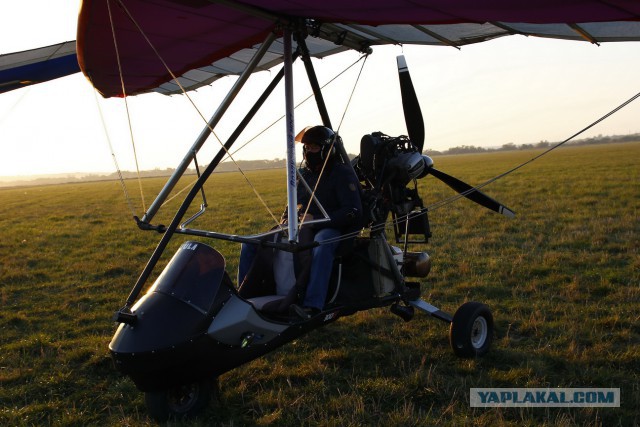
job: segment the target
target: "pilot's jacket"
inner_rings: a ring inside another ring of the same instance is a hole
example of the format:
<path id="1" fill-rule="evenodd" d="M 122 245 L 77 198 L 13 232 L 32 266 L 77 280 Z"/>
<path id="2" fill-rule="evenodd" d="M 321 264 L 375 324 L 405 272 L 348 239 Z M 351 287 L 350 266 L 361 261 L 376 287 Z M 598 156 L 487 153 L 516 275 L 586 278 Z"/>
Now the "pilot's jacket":
<path id="1" fill-rule="evenodd" d="M 315 196 L 328 214 L 330 221 L 311 225 L 316 230 L 327 228 L 333 228 L 339 230 L 342 234 L 359 230 L 362 226 L 362 207 L 360 193 L 360 183 L 350 166 L 339 162 L 330 160 L 327 164 L 315 192 Z M 310 193 L 300 181 L 297 188 L 298 205 L 302 205 L 300 214 L 305 212 L 310 199 Z M 309 167 L 304 167 L 300 171 L 311 190 L 315 188 L 320 172 L 312 171 Z M 324 217 L 316 202 L 312 202 L 307 211 L 316 219 Z"/>

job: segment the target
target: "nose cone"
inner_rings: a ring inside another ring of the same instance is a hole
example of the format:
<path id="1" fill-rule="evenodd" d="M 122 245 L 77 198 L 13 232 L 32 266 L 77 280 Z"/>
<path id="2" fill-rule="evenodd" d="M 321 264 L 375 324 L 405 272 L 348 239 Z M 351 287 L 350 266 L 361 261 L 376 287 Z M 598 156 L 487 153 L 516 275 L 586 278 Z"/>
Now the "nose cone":
<path id="1" fill-rule="evenodd" d="M 428 156 L 426 155 L 422 155 L 423 160 L 425 164 L 426 168 L 430 168 L 433 167 L 434 163 L 432 159 Z"/>
<path id="2" fill-rule="evenodd" d="M 155 292 L 147 296 L 137 310 L 138 320 L 134 326 L 124 324 L 120 325 L 109 346 L 113 354 L 131 354 L 148 352 L 166 349 L 178 345 L 206 331 L 207 323 L 207 317 L 205 313 L 173 297 Z"/>

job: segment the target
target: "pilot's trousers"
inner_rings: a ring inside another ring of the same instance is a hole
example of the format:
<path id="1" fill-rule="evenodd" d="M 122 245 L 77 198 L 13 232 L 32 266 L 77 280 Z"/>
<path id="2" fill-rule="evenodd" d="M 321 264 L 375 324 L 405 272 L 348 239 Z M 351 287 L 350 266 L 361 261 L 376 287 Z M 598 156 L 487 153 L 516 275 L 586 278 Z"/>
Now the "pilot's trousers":
<path id="1" fill-rule="evenodd" d="M 313 248 L 310 275 L 303 304 L 306 307 L 311 307 L 321 309 L 323 308 L 326 300 L 329 283 L 333 265 L 334 256 L 339 243 L 340 230 L 331 228 L 327 228 L 317 231 L 313 240 L 321 244 Z"/>

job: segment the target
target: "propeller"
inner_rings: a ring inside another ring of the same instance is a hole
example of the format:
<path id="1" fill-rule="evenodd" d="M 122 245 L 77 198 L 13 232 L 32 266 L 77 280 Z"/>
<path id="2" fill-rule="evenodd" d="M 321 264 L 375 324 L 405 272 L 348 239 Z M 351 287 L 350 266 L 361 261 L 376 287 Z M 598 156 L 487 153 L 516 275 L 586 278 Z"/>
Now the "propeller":
<path id="1" fill-rule="evenodd" d="M 397 62 L 402 102 L 406 126 L 409 138 L 415 145 L 419 152 L 422 152 L 425 138 L 425 133 L 424 122 L 417 96 L 411 79 L 406 61 L 403 55 L 397 56 Z"/>
<path id="2" fill-rule="evenodd" d="M 417 96 L 411 80 L 407 64 L 403 55 L 399 55 L 397 59 L 398 72 L 400 85 L 403 109 L 407 130 L 409 138 L 420 152 L 422 152 L 425 138 L 425 131 L 423 118 Z M 427 156 L 423 156 L 426 168 L 425 174 L 430 174 L 440 180 L 454 190 L 465 197 L 493 211 L 508 217 L 515 217 L 515 212 L 472 186 L 454 177 L 434 168 L 432 159 Z"/>
<path id="3" fill-rule="evenodd" d="M 427 170 L 427 172 L 440 180 L 460 194 L 469 199 L 493 211 L 511 218 L 515 216 L 515 212 L 510 209 L 499 202 L 493 199 L 474 187 L 454 177 L 432 167 Z"/>

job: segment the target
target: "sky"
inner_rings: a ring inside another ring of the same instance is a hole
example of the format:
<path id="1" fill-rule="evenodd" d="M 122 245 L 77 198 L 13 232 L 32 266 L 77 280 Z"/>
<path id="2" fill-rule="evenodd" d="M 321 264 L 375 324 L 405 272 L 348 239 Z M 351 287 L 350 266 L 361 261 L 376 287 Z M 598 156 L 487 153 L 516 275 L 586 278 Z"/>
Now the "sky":
<path id="1" fill-rule="evenodd" d="M 375 47 L 360 74 L 362 60 L 324 90 L 333 126 L 339 130 L 348 152 L 357 153 L 361 136 L 378 130 L 391 135 L 406 134 L 399 90 L 395 57 L 404 53 L 421 105 L 426 127 L 426 148 L 440 150 L 463 145 L 494 147 L 509 143 L 522 144 L 543 141 L 556 142 L 568 138 L 639 92 L 640 43 L 605 43 L 598 47 L 589 43 L 510 36 L 458 49 L 445 47 L 405 46 Z M 177 166 L 204 127 L 203 116 L 208 119 L 233 83 L 234 78 L 226 78 L 190 94 L 197 111 L 186 97 L 151 94 L 128 98 L 128 105 L 121 99 L 102 99 L 80 73 L 47 83 L 0 94 L 0 177 L 63 173 L 110 173 L 115 171 L 112 151 L 122 170 L 135 170 L 134 145 L 140 169 L 169 168 Z M 0 55 L 74 39 L 79 0 L 24 0 L 5 4 L 0 19 Z M 254 124 L 242 134 L 236 146 L 253 141 L 233 155 L 235 159 L 271 159 L 285 157 L 284 121 L 275 122 L 283 113 L 283 100 L 278 96 L 271 100 Z M 217 136 L 224 141 L 272 77 L 271 72 L 262 72 L 255 75 L 216 129 Z M 617 135 L 640 132 L 640 100 L 635 102 L 578 138 L 601 135 Z M 314 61 L 321 85 L 359 59 L 357 53 L 345 53 Z M 297 130 L 321 122 L 313 103 L 308 102 L 296 111 L 295 126 Z M 200 163 L 207 163 L 220 145 L 211 137 L 199 156 Z M 300 83 L 293 88 L 296 103 L 311 94 L 308 84 Z M 294 74 L 303 70 L 296 64 Z"/>

